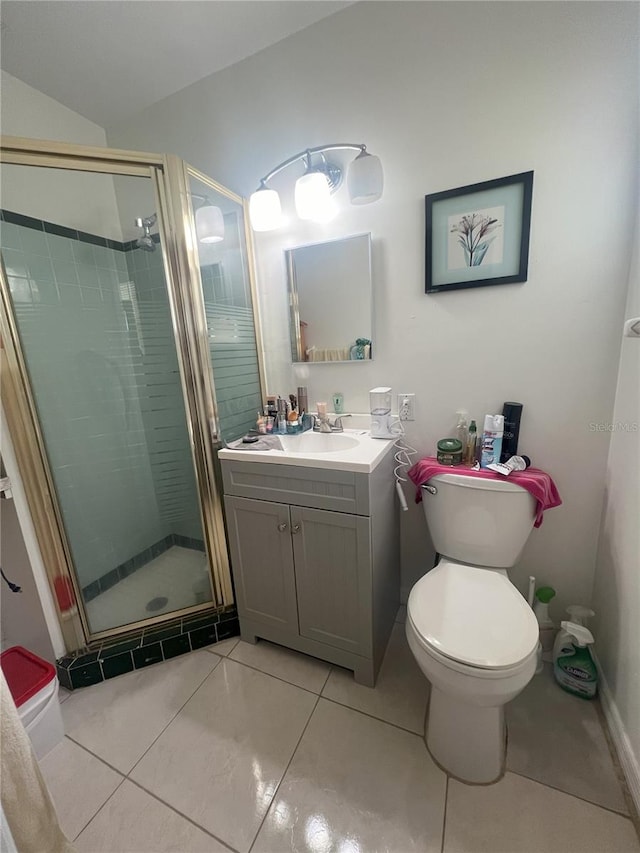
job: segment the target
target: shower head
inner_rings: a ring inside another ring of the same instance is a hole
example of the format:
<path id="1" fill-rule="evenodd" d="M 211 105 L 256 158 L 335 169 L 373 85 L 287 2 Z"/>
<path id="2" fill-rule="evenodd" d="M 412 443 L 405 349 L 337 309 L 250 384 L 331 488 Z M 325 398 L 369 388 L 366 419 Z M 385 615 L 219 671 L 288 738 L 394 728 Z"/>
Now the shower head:
<path id="1" fill-rule="evenodd" d="M 135 223 L 136 227 L 144 229 L 144 234 L 136 240 L 136 247 L 146 251 L 152 252 L 156 250 L 156 245 L 151 234 L 150 230 L 157 220 L 157 214 L 154 213 L 148 217 L 142 218 L 140 217 L 136 218 Z"/>
<path id="2" fill-rule="evenodd" d="M 150 252 L 154 252 L 156 248 L 156 244 L 151 236 L 147 234 L 137 239 L 135 244 L 137 248 Z"/>

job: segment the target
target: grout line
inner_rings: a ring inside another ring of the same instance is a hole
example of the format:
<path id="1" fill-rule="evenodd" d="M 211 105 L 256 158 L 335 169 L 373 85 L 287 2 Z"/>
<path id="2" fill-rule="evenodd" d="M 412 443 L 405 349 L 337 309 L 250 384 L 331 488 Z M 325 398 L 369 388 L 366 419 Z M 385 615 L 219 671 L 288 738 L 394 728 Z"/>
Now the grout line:
<path id="1" fill-rule="evenodd" d="M 322 696 L 325 688 L 333 671 L 334 671 L 334 666 L 330 664 L 328 673 L 320 691 L 320 695 Z"/>
<path id="2" fill-rule="evenodd" d="M 112 765 L 103 758 L 95 753 L 83 744 L 75 739 L 71 735 L 67 734 L 64 736 L 69 739 L 73 743 L 98 760 L 106 766 L 113 771 L 117 773 L 124 778 L 126 778 L 126 773 Z"/>
<path id="3" fill-rule="evenodd" d="M 123 777 L 114 790 L 101 805 L 97 810 L 85 824 L 80 831 L 76 834 L 72 840 L 75 842 L 84 831 L 111 799 L 123 784 L 127 781 L 125 776 Z"/>
<path id="4" fill-rule="evenodd" d="M 166 730 L 181 712 L 186 705 L 188 703 L 217 668 L 222 658 L 218 656 L 218 661 L 210 671 L 199 683 L 183 704 L 162 729 L 149 746 L 126 774 L 128 779 L 130 775 Z"/>
<path id="5" fill-rule="evenodd" d="M 444 853 L 445 847 L 446 821 L 447 817 L 447 810 L 449 790 L 449 784 L 450 778 L 448 774 L 446 775 L 445 790 L 445 796 L 443 814 L 442 830 L 441 853 Z"/>
<path id="6" fill-rule="evenodd" d="M 247 853 L 251 853 L 259 834 L 276 799 L 280 788 L 284 780 L 309 725 L 319 703 L 321 697 L 318 693 L 314 706 L 304 727 L 288 762 L 277 785 L 273 794 L 269 805 L 255 835 Z"/>
<path id="7" fill-rule="evenodd" d="M 334 668 L 332 664 L 319 694 L 314 691 L 267 672 L 249 664 L 230 657 L 220 659 L 226 659 L 252 670 L 273 678 L 281 682 L 305 691 L 335 704 L 396 728 L 402 731 L 424 739 L 422 734 L 411 729 L 405 727 L 339 701 L 325 695 L 322 693 Z M 428 702 L 425 711 L 426 716 L 428 707 Z"/>
<path id="8" fill-rule="evenodd" d="M 321 698 L 340 706 L 356 712 L 375 720 L 398 729 L 404 732 L 420 738 L 424 741 L 424 736 L 420 733 L 400 725 L 377 716 L 373 714 L 351 706 L 327 696 L 321 693 Z"/>
<path id="9" fill-rule="evenodd" d="M 128 778 L 124 781 L 128 781 L 160 803 L 181 817 L 195 827 L 220 843 L 226 848 L 234 853 L 238 853 L 238 851 L 206 828 L 200 825 L 191 818 L 179 810 L 174 806 L 162 799 L 156 794 L 146 788 L 134 779 Z"/>
<path id="10" fill-rule="evenodd" d="M 319 697 L 321 693 L 302 686 L 293 682 L 287 680 L 279 676 L 274 675 L 261 669 L 256 666 L 227 656 L 226 659 L 252 670 L 271 677 L 281 682 L 298 688 Z"/>
<path id="11" fill-rule="evenodd" d="M 218 641 L 211 646 L 205 647 L 205 650 L 210 652 L 216 654 L 221 657 L 228 657 L 235 648 L 240 641 L 240 635 L 235 635 L 235 636 L 224 638 Z M 215 646 L 227 641 L 236 639 L 236 641 L 234 645 L 226 654 L 215 650 Z"/>
<path id="12" fill-rule="evenodd" d="M 510 769 L 507 764 L 504 774 L 509 773 L 524 778 L 535 783 L 579 800 L 585 803 L 604 810 L 621 817 L 629 819 L 633 822 L 631 815 L 586 798 L 585 797 L 566 790 L 550 783 L 544 782 L 534 777 L 528 776 L 526 774 Z"/>

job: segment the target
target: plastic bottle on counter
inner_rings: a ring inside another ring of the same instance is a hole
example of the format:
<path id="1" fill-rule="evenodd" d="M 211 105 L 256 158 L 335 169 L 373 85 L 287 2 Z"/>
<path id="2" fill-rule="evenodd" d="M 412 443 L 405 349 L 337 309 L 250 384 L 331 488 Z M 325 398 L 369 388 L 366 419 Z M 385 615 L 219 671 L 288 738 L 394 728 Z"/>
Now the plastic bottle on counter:
<path id="1" fill-rule="evenodd" d="M 500 461 L 504 423 L 504 415 L 489 415 L 485 416 L 483 433 L 482 438 L 481 467 L 485 468 L 490 464 L 496 463 Z"/>
<path id="2" fill-rule="evenodd" d="M 458 410 L 456 413 L 457 417 L 457 421 L 454 435 L 461 443 L 463 450 L 463 452 L 467 445 L 469 427 L 467 417 L 468 413 L 464 410 Z"/>
<path id="3" fill-rule="evenodd" d="M 464 463 L 468 466 L 472 466 L 475 464 L 476 456 L 477 428 L 475 420 L 471 420 L 468 431 L 467 441 L 464 456 Z"/>

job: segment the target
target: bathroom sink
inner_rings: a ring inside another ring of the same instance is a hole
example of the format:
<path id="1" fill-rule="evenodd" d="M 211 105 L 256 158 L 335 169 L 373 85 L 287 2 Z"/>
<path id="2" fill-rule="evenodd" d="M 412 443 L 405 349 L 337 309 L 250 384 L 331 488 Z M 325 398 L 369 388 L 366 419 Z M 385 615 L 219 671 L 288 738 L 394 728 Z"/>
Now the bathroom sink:
<path id="1" fill-rule="evenodd" d="M 249 444 L 220 449 L 218 455 L 221 460 L 230 460 L 338 470 L 371 473 L 393 448 L 393 441 L 372 438 L 369 432 L 364 430 L 346 430 L 342 433 L 322 433 L 309 431 L 296 435 L 277 436 L 278 444 L 274 443 L 271 449 L 253 449 L 253 445 Z"/>
<path id="2" fill-rule="evenodd" d="M 279 436 L 283 448 L 286 452 L 301 453 L 317 453 L 322 454 L 340 452 L 357 447 L 360 443 L 357 437 L 341 433 L 335 434 L 306 432 L 298 435 Z"/>

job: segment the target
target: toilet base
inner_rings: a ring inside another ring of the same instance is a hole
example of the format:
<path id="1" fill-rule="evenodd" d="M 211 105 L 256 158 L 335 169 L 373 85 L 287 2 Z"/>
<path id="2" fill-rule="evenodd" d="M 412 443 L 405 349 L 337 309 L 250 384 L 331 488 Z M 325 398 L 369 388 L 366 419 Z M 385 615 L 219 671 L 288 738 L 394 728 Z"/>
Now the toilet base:
<path id="1" fill-rule="evenodd" d="M 432 685 L 425 734 L 425 739 L 429 750 L 434 758 L 447 772 L 463 781 L 476 784 L 486 784 L 496 782 L 503 772 L 506 749 L 506 730 L 504 718 L 504 705 L 484 707 L 467 703 L 439 690 Z"/>

